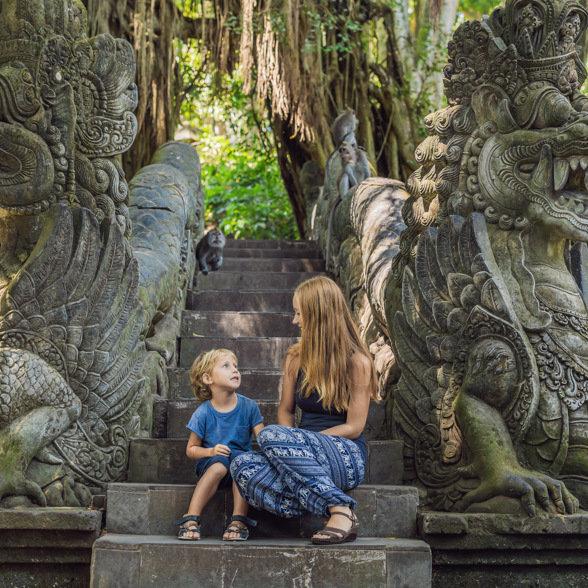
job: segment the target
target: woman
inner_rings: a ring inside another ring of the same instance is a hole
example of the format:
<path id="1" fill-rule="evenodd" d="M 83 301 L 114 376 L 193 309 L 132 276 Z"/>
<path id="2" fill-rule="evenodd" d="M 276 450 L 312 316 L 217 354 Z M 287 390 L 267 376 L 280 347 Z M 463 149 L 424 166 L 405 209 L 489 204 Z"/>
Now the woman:
<path id="1" fill-rule="evenodd" d="M 368 350 L 361 340 L 342 292 L 332 280 L 321 276 L 304 281 L 296 290 L 293 298 L 294 316 L 293 323 L 301 328 L 301 342 L 290 347 L 284 362 L 284 382 L 278 413 L 278 425 L 271 425 L 263 429 L 257 438 L 261 451 L 243 454 L 235 459 L 231 466 L 232 476 L 245 500 L 252 505 L 283 517 L 300 516 L 306 512 L 329 517 L 326 526 L 311 538 L 314 544 L 332 544 L 353 541 L 357 537 L 358 523 L 354 510 L 357 503 L 343 492 L 358 486 L 364 475 L 367 451 L 363 433 L 371 397 L 377 400 L 376 371 Z M 301 409 L 300 428 L 293 428 L 296 405 Z"/>

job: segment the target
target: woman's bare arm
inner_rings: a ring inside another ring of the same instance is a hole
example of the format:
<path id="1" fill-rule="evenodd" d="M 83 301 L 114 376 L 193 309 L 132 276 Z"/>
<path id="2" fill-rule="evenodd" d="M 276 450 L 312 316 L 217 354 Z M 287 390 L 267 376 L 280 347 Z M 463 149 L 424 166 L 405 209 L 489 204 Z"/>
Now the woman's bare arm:
<path id="1" fill-rule="evenodd" d="M 367 418 L 371 393 L 370 382 L 372 371 L 370 360 L 362 353 L 356 352 L 352 357 L 350 361 L 350 396 L 349 407 L 347 413 L 347 418 L 346 423 L 321 431 L 321 433 L 334 436 L 338 436 L 350 439 L 355 439 L 361 435 L 364 429 Z"/>
<path id="2" fill-rule="evenodd" d="M 282 392 L 278 409 L 278 424 L 289 427 L 294 427 L 295 413 L 295 393 L 296 381 L 299 363 L 297 358 L 293 358 L 291 354 L 288 354 L 285 360 L 284 367 L 284 372 Z"/>

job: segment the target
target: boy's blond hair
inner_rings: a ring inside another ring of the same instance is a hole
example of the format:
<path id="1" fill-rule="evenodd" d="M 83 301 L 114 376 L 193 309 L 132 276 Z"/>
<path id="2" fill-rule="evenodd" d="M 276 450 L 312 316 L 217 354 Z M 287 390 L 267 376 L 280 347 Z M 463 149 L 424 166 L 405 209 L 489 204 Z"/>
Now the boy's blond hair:
<path id="1" fill-rule="evenodd" d="M 238 363 L 236 356 L 232 351 L 225 349 L 214 349 L 200 353 L 194 361 L 190 370 L 190 380 L 194 394 L 198 400 L 203 401 L 210 400 L 212 396 L 211 390 L 203 381 L 203 376 L 208 373 L 210 375 L 214 366 L 214 363 L 219 356 L 224 355 L 229 355 Z"/>

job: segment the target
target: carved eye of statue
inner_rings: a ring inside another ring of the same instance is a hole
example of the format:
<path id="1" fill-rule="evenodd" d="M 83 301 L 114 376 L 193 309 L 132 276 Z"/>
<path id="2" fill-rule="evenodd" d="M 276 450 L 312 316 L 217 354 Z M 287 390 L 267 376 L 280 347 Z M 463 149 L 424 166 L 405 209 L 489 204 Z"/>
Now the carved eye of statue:
<path id="1" fill-rule="evenodd" d="M 52 77 L 55 82 L 62 82 L 64 78 L 62 71 L 60 69 L 56 68 L 57 69 L 54 69 L 52 73 Z"/>

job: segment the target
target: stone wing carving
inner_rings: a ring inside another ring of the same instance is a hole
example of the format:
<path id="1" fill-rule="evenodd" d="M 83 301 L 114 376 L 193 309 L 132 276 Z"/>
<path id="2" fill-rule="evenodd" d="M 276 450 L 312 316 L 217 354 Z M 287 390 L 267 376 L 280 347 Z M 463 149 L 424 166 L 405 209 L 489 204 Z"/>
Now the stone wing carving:
<path id="1" fill-rule="evenodd" d="M 56 372 L 81 403 L 79 417 L 55 439 L 46 434 L 44 439 L 50 443 L 51 463 L 65 462 L 73 472 L 75 480 L 94 487 L 117 478 L 126 466 L 128 438 L 138 426 L 137 410 L 142 400 L 144 385 L 142 374 L 144 351 L 140 336 L 143 325 L 143 310 L 137 299 L 139 274 L 137 260 L 133 257 L 117 223 L 106 219 L 100 226 L 93 212 L 82 208 L 71 211 L 66 205 L 56 204 L 50 210 L 41 235 L 33 252 L 4 292 L 0 302 L 0 351 L 25 350 Z M 43 393 L 41 379 L 32 378 L 23 385 L 12 387 L 7 393 L 14 396 L 2 406 L 27 413 L 43 404 L 58 406 L 61 400 Z M 20 414 L 4 415 L 5 422 L 13 422 Z M 23 403 L 17 395 L 28 395 L 29 403 Z M 39 439 L 39 448 L 43 446 L 43 439 Z"/>
<path id="2" fill-rule="evenodd" d="M 419 239 L 413 268 L 405 267 L 402 294 L 402 309 L 394 316 L 394 333 L 398 361 L 403 373 L 395 391 L 394 410 L 395 435 L 404 441 L 407 477 L 419 480 L 428 487 L 435 507 L 446 510 L 471 488 L 463 477 L 470 461 L 454 411 L 454 403 L 463 383 L 471 349 L 486 339 L 503 343 L 511 348 L 519 361 L 518 371 L 521 375 L 521 385 L 518 393 L 503 410 L 503 415 L 513 439 L 522 439 L 537 403 L 537 384 L 532 375 L 533 357 L 527 340 L 518 322 L 491 248 L 483 215 L 475 213 L 466 219 L 456 216 L 448 217 L 438 229 L 427 229 Z"/>

